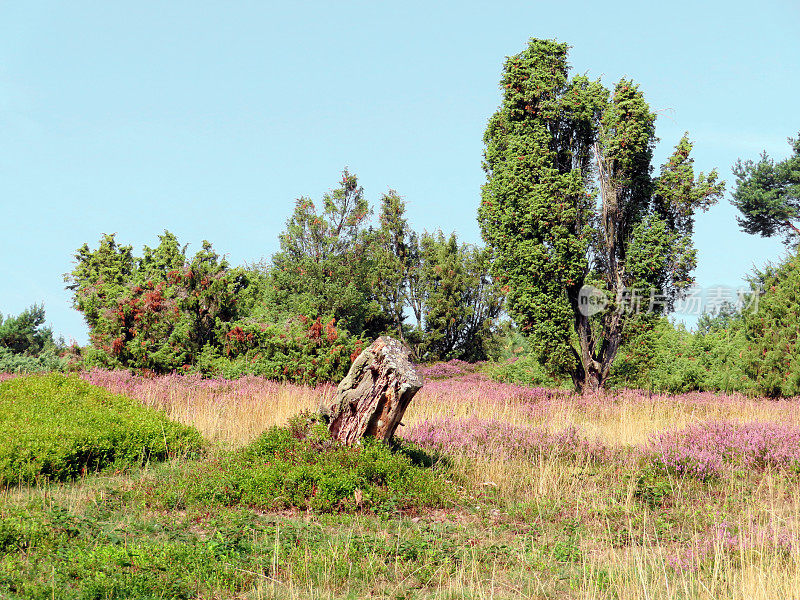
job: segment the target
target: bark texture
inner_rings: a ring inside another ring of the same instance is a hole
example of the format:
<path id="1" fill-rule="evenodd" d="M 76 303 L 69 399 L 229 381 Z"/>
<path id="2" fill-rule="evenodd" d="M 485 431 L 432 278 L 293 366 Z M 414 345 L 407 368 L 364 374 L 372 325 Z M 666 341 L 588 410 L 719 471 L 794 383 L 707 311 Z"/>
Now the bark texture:
<path id="1" fill-rule="evenodd" d="M 334 403 L 320 405 L 320 412 L 328 424 L 329 430 L 334 438 L 348 445 L 353 445 L 366 435 L 388 442 L 392 437 L 414 395 L 423 385 L 423 379 L 409 359 L 409 352 L 399 341 L 387 336 L 379 338 L 356 358 L 347 375 L 338 386 Z"/>

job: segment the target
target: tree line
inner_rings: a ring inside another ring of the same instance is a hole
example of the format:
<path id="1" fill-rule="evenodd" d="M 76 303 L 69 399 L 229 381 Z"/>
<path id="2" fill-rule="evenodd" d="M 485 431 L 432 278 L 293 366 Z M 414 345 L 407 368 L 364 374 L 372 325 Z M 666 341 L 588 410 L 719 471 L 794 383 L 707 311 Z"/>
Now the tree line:
<path id="1" fill-rule="evenodd" d="M 104 235 L 95 249 L 85 245 L 75 253 L 75 267 L 66 277 L 67 285 L 90 330 L 90 346 L 85 350 L 84 363 L 111 368 L 128 368 L 155 372 L 190 371 L 228 375 L 254 374 L 295 381 L 313 382 L 342 376 L 353 356 L 373 338 L 386 332 L 403 340 L 421 361 L 458 359 L 475 361 L 485 359 L 499 320 L 502 294 L 488 275 L 488 250 L 459 242 L 455 234 L 414 232 L 406 221 L 404 201 L 392 190 L 380 198 L 377 222 L 372 222 L 372 210 L 355 175 L 345 170 L 337 187 L 323 197 L 319 205 L 309 198 L 299 198 L 280 238 L 280 249 L 267 264 L 233 267 L 206 242 L 192 257 L 171 232 L 164 232 L 155 248 L 146 247 L 136 256 L 131 246 L 120 245 L 113 234 Z"/>
<path id="2" fill-rule="evenodd" d="M 455 234 L 415 232 L 407 221 L 403 199 L 391 189 L 371 207 L 355 175 L 345 170 L 339 183 L 318 202 L 300 197 L 280 237 L 280 251 L 258 265 L 232 266 L 206 242 L 193 256 L 166 230 L 155 248 L 145 246 L 139 255 L 106 234 L 94 249 L 85 244 L 75 253 L 75 268 L 65 277 L 75 305 L 89 325 L 91 342 L 81 355 L 82 364 L 160 372 L 189 371 L 230 376 L 252 374 L 308 382 L 340 377 L 355 354 L 375 337 L 386 332 L 401 339 L 420 361 L 459 359 L 474 361 L 499 356 L 504 337 L 521 335 L 538 371 L 554 381 L 568 380 L 579 391 L 594 391 L 612 384 L 668 389 L 740 389 L 775 395 L 799 393 L 797 356 L 797 242 L 800 236 L 800 141 L 790 139 L 792 156 L 777 163 L 765 154 L 757 161 L 738 161 L 733 170 L 737 182 L 732 195 L 743 231 L 764 236 L 782 235 L 792 252 L 784 263 L 752 274 L 750 295 L 759 297 L 758 310 L 703 317 L 695 334 L 674 326 L 665 318 L 693 285 L 697 256 L 693 241 L 695 214 L 709 209 L 725 192 L 717 171 L 695 173 L 690 136 L 684 134 L 663 166 L 653 165 L 656 117 L 637 82 L 624 78 L 609 88 L 585 75 L 570 75 L 567 43 L 533 38 L 522 52 L 505 59 L 501 77 L 502 102 L 485 129 L 483 170 L 487 174 L 477 215 L 485 247 L 460 243 Z M 651 299 L 648 311 L 630 309 L 631 296 Z M 586 311 L 590 299 L 602 300 L 602 309 Z M 691 362 L 667 375 L 658 369 Z M 501 313 L 512 319 L 501 327 Z"/>

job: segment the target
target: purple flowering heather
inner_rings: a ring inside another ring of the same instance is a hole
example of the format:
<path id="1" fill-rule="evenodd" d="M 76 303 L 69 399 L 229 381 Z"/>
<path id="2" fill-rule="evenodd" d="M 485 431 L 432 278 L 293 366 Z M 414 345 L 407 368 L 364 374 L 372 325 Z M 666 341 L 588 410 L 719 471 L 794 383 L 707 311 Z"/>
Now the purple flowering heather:
<path id="1" fill-rule="evenodd" d="M 474 373 L 482 363 L 470 363 L 456 359 L 453 359 L 447 362 L 440 362 L 429 365 L 421 365 L 416 368 L 425 378 L 430 380 L 452 378 Z"/>
<path id="2" fill-rule="evenodd" d="M 501 456 L 507 458 L 535 458 L 541 454 L 567 456 L 587 455 L 597 458 L 605 457 L 608 451 L 601 443 L 588 441 L 581 436 L 576 428 L 569 428 L 553 433 L 539 427 L 521 426 L 493 420 L 484 420 L 474 417 L 467 419 L 439 419 L 423 422 L 410 429 L 403 437 L 424 448 L 451 453 L 462 453 L 474 457 L 481 455 Z"/>
<path id="3" fill-rule="evenodd" d="M 666 555 L 666 563 L 677 571 L 698 571 L 702 567 L 702 563 L 716 556 L 719 551 L 735 556 L 751 551 L 762 552 L 771 550 L 789 556 L 797 556 L 800 551 L 800 538 L 796 529 L 771 526 L 751 526 L 744 530 L 740 530 L 726 522 L 720 522 L 713 528 L 699 534 L 689 547 L 679 547 Z"/>
<path id="4" fill-rule="evenodd" d="M 653 436 L 646 451 L 652 455 L 657 464 L 679 474 L 691 475 L 704 480 L 722 475 L 726 469 L 739 468 L 762 470 L 768 467 L 781 468 L 798 468 L 800 464 L 800 427 L 767 422 L 740 423 L 728 421 L 715 421 Z"/>

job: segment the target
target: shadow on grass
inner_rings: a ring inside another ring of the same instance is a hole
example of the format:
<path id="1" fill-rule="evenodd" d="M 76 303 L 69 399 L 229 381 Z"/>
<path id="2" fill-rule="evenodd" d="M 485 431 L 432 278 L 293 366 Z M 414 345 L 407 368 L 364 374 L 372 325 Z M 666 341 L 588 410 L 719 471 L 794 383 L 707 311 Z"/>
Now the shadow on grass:
<path id="1" fill-rule="evenodd" d="M 452 460 L 447 456 L 439 452 L 430 452 L 423 449 L 408 441 L 401 439 L 395 439 L 392 443 L 392 451 L 399 454 L 402 454 L 408 457 L 414 466 L 424 468 L 448 468 L 452 466 Z"/>

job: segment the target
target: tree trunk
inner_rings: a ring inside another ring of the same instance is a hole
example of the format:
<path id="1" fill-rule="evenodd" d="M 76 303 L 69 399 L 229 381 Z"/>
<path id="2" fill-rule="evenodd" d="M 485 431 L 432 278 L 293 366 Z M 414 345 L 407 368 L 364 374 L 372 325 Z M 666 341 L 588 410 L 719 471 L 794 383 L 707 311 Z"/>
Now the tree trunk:
<path id="1" fill-rule="evenodd" d="M 423 379 L 409 360 L 409 351 L 400 343 L 387 335 L 379 338 L 356 358 L 347 375 L 338 386 L 335 400 L 331 405 L 320 405 L 320 412 L 327 423 L 333 437 L 343 443 L 353 445 L 366 435 L 386 442 L 390 441 L 412 398 L 423 385 Z"/>
<path id="2" fill-rule="evenodd" d="M 582 394 L 592 394 L 602 391 L 606 380 L 602 376 L 602 374 L 595 369 L 591 369 L 587 371 L 583 370 L 583 377 L 576 381 L 576 391 Z"/>

